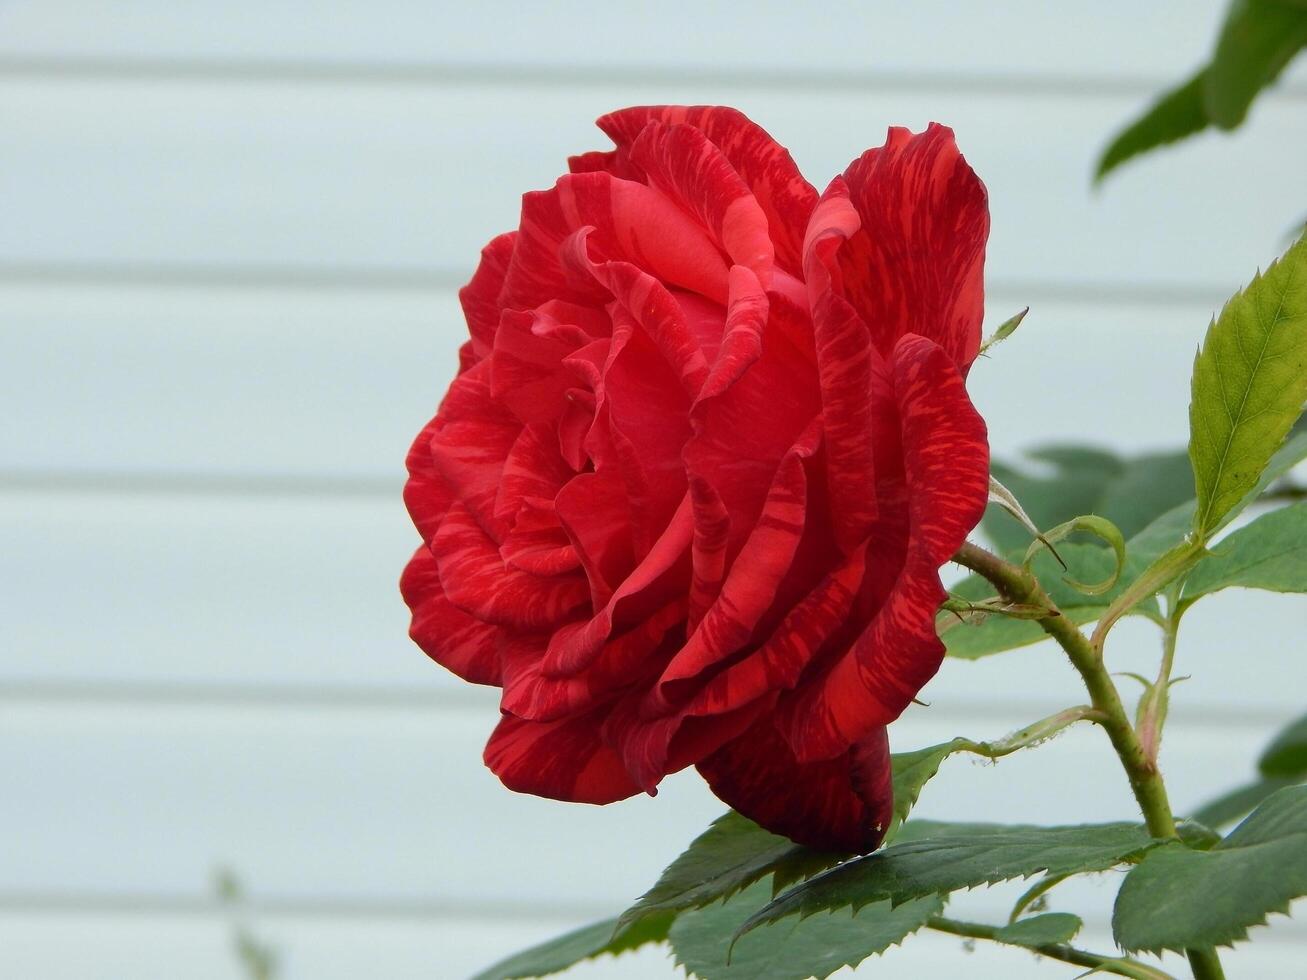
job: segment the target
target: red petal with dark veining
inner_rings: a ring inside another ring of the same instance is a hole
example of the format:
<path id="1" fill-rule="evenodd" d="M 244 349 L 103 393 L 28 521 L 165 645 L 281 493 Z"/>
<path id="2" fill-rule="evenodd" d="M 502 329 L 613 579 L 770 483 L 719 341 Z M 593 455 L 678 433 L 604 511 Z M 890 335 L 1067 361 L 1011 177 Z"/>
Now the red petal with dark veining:
<path id="1" fill-rule="evenodd" d="M 677 693 L 746 645 L 763 616 L 773 607 L 780 584 L 789 570 L 804 532 L 807 501 L 807 481 L 803 463 L 816 452 L 820 431 L 815 419 L 779 465 L 761 510 L 728 573 L 717 598 L 707 610 L 694 633 L 663 672 L 652 695 L 672 702 L 684 699 Z"/>
<path id="2" fill-rule="evenodd" d="M 506 308 L 533 309 L 550 299 L 567 299 L 589 304 L 602 294 L 594 284 L 586 282 L 579 269 L 565 267 L 560 258 L 563 243 L 574 233 L 589 226 L 595 247 L 605 258 L 632 263 L 664 282 L 698 292 L 719 302 L 725 302 L 727 267 L 719 249 L 695 220 L 661 194 L 647 186 L 600 172 L 563 175 L 552 189 L 524 194 L 519 236 L 499 300 Z"/>
<path id="3" fill-rule="evenodd" d="M 523 426 L 507 409 L 493 398 L 488 381 L 491 361 L 483 361 L 454 380 L 441 406 L 429 444 L 433 468 L 453 495 L 464 503 L 488 534 L 500 541 L 508 528 L 495 512 L 495 503 L 505 462 Z"/>
<path id="4" fill-rule="evenodd" d="M 945 350 L 964 374 L 978 353 L 983 312 L 983 262 L 989 223 L 986 189 L 960 154 L 951 129 L 932 123 L 922 135 L 892 127 L 886 145 L 866 152 L 844 172 L 851 200 L 861 219 L 861 230 L 851 237 L 838 256 L 845 273 L 844 293 L 869 327 L 877 347 L 886 358 L 901 336 L 916 334 L 932 340 Z"/>
<path id="5" fill-rule="evenodd" d="M 578 575 L 540 576 L 505 566 L 494 541 L 490 539 L 465 505 L 457 500 L 449 509 L 431 545 L 438 562 L 442 586 L 450 603 L 487 623 L 527 630 L 541 630 L 556 627 L 585 605 L 590 596 L 585 577 Z"/>
<path id="6" fill-rule="evenodd" d="M 684 704 L 672 705 L 652 692 L 643 698 L 624 722 L 619 747 L 629 769 L 642 786 L 667 768 L 674 744 L 685 724 L 729 716 L 749 705 L 760 703 L 793 686 L 824 645 L 845 627 L 865 572 L 865 549 L 858 550 L 798 603 L 758 649 L 712 676 Z"/>
<path id="7" fill-rule="evenodd" d="M 525 423 L 556 420 L 566 405 L 565 391 L 573 382 L 571 374 L 563 368 L 562 361 L 579 348 L 609 333 L 608 319 L 601 311 L 566 303 L 551 302 L 533 311 L 505 311 L 502 315 L 490 360 L 489 382 L 491 395 Z"/>
<path id="8" fill-rule="evenodd" d="M 520 570 L 540 576 L 554 576 L 580 568 L 580 559 L 566 532 L 561 526 L 552 501 L 525 501 L 515 515 L 512 528 L 499 549 L 506 567 Z"/>
<path id="9" fill-rule="evenodd" d="M 647 106 L 624 109 L 601 117 L 597 124 L 621 148 L 632 143 L 650 120 L 691 125 L 701 131 L 723 154 L 751 190 L 767 217 L 777 261 L 789 272 L 798 274 L 801 267 L 801 244 L 810 213 L 817 200 L 817 193 L 802 176 L 787 150 L 768 135 L 766 131 L 735 109 L 715 106 Z"/>
<path id="10" fill-rule="evenodd" d="M 598 804 L 614 802 L 634 795 L 640 791 L 627 774 L 618 756 L 599 739 L 602 713 L 595 712 L 553 722 L 531 722 L 508 715 L 501 718 L 485 749 L 485 764 L 512 790 L 565 801 Z"/>
<path id="11" fill-rule="evenodd" d="M 425 545 L 419 547 L 406 567 L 400 581 L 401 594 L 412 612 L 410 636 L 432 659 L 465 680 L 476 684 L 497 685 L 502 683 L 499 656 L 497 650 L 497 629 L 470 616 L 451 604 L 445 597 L 440 581 L 436 560 Z"/>
<path id="12" fill-rule="evenodd" d="M 631 145 L 628 155 L 631 163 L 643 170 L 650 183 L 697 216 L 735 263 L 749 268 L 765 283 L 769 282 L 774 256 L 766 215 L 748 187 L 721 151 L 698 129 L 689 125 L 650 121 Z"/>
<path id="13" fill-rule="evenodd" d="M 851 650 L 819 678 L 807 679 L 783 708 L 784 730 L 799 759 L 807 761 L 835 757 L 875 728 L 895 719 L 937 670 L 944 652 L 934 626 L 936 612 L 945 595 L 937 573 L 979 521 L 987 501 L 989 464 L 985 425 L 969 400 L 959 372 L 947 354 L 929 340 L 910 335 L 898 343 L 893 356 L 894 388 L 900 411 L 909 519 L 906 558 L 889 594 Z"/>
<path id="14" fill-rule="evenodd" d="M 893 793 L 887 734 L 883 727 L 873 728 L 864 738 L 834 758 L 806 764 L 797 760 L 769 717 L 764 717 L 746 732 L 698 764 L 699 771 L 719 798 L 766 829 L 806 846 L 825 851 L 863 853 L 876 849 L 883 838 L 892 817 Z"/>
<path id="15" fill-rule="evenodd" d="M 509 451 L 502 470 L 494 507 L 495 514 L 500 520 L 509 521 L 518 513 L 524 503 L 531 501 L 553 501 L 564 485 L 577 474 L 562 456 L 556 433 L 548 424 L 537 423 L 524 426 Z"/>
<path id="16" fill-rule="evenodd" d="M 823 403 L 822 412 L 830 498 L 829 504 L 837 541 L 847 553 L 864 540 L 877 512 L 874 458 L 879 416 L 873 390 L 875 373 L 884 373 L 879 358 L 871 344 L 868 328 L 841 293 L 841 277 L 836 254 L 860 226 L 860 218 L 850 202 L 844 181 L 836 178 L 814 211 L 805 242 L 805 272 L 814 326 L 815 344 Z"/>
<path id="17" fill-rule="evenodd" d="M 534 636 L 523 636 L 510 643 L 505 651 L 503 710 L 524 718 L 547 721 L 586 711 L 619 695 L 626 690 L 651 680 L 679 642 L 683 642 L 684 601 L 677 598 L 626 632 L 609 638 L 582 672 L 562 676 L 546 673 L 544 660 L 547 641 Z"/>

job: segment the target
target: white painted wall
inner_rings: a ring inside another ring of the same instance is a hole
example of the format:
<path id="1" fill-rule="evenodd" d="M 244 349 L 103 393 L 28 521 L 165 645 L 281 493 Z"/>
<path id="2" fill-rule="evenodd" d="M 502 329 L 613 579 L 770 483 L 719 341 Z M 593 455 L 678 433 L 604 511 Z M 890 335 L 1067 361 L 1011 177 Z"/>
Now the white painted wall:
<path id="1" fill-rule="evenodd" d="M 1301 70 L 1233 138 L 1211 135 L 1131 166 L 1094 195 L 1087 177 L 1112 130 L 1205 54 L 1220 2 L 1052 4 L 1029 0 L 855 4 L 820 12 L 795 3 L 253 2 L 11 0 L 0 7 L 0 841 L 0 975 L 40 978 L 232 978 L 239 975 L 209 875 L 230 864 L 249 888 L 260 933 L 283 952 L 286 979 L 459 977 L 520 946 L 618 909 L 721 809 L 692 776 L 671 780 L 661 796 L 596 810 L 511 795 L 479 766 L 480 745 L 494 720 L 493 697 L 446 677 L 409 644 L 395 581 L 414 539 L 398 500 L 404 449 L 447 383 L 463 327 L 453 295 L 486 238 L 513 225 L 519 193 L 552 183 L 568 153 L 604 145 L 590 121 L 608 108 L 649 101 L 734 103 L 769 128 L 819 186 L 892 125 L 946 121 L 991 190 L 990 320 L 1033 306 L 1022 332 L 971 375 L 999 454 L 1070 433 L 1131 450 L 1183 442 L 1190 357 L 1215 304 L 1283 246 L 1307 156 L 1307 90 Z M 1283 597 L 1225 594 L 1186 619 L 1182 686 L 1163 760 L 1181 809 L 1243 778 L 1260 743 L 1307 702 L 1300 603 Z M 1084 731 L 991 768 L 951 760 L 921 805 L 924 815 L 1073 821 L 1128 816 L 1130 799 L 1096 733 Z M 901 749 L 959 734 L 991 737 L 1080 698 L 1054 650 L 1040 646 L 982 664 L 950 664 L 895 731 Z M 1056 977 L 1068 971 L 1012 950 L 983 949 L 961 962 L 954 939 L 921 935 L 866 975 Z M 1307 931 L 1281 919 L 1259 944 L 1228 958 L 1232 978 L 1302 977 Z M 577 977 L 671 977 L 661 952 L 580 968 Z M 1126 624 L 1114 655 L 1118 669 L 1150 669 L 1156 642 L 1143 625 Z M 1087 943 L 1107 950 L 1108 880 L 1078 889 L 1095 913 Z M 961 905 L 995 914 L 1011 895 L 999 889 L 968 896 Z"/>

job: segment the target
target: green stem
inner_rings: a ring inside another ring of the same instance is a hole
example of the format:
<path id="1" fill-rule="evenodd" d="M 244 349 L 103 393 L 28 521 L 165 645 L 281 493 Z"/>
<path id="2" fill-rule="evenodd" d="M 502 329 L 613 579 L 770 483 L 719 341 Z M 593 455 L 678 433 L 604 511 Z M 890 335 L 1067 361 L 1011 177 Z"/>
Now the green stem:
<path id="1" fill-rule="evenodd" d="M 1156 765 L 1159 756 L 1163 730 L 1169 709 L 1169 696 L 1179 624 L 1185 608 L 1179 601 L 1178 587 L 1173 585 L 1167 592 L 1167 613 L 1160 623 L 1163 632 L 1162 655 L 1157 677 L 1141 698 L 1136 718 L 1136 725 L 1146 757 Z"/>
<path id="2" fill-rule="evenodd" d="M 1187 539 L 1153 562 L 1150 567 L 1110 604 L 1097 623 L 1090 641 L 1093 648 L 1101 655 L 1108 633 L 1118 620 L 1132 610 L 1136 605 L 1160 591 L 1191 569 L 1204 556 L 1205 550 L 1202 541 Z"/>
<path id="3" fill-rule="evenodd" d="M 1170 975 L 1141 962 L 1125 957 L 1115 957 L 1092 953 L 1064 944 L 1049 944 L 1036 947 L 1021 947 L 1031 949 L 1041 955 L 1075 965 L 1087 967 L 1098 971 L 1141 980 L 1175 980 Z M 1003 942 L 997 936 L 999 927 L 960 921 L 936 915 L 927 921 L 927 927 L 937 931 L 967 938 Z"/>
<path id="4" fill-rule="evenodd" d="M 1037 620 L 1046 633 L 1058 642 L 1083 680 L 1094 709 L 1103 717 L 1096 719 L 1107 734 L 1119 758 L 1150 834 L 1160 839 L 1178 836 L 1166 789 L 1155 758 L 1150 758 L 1126 713 L 1119 694 L 1103 662 L 1101 645 L 1111 622 L 1100 622 L 1093 643 L 1061 613 L 1030 571 L 1006 561 L 976 545 L 966 541 L 953 559 L 990 581 L 1004 598 L 1011 602 L 1045 607 L 1050 614 Z M 1186 951 L 1195 980 L 1225 980 L 1221 965 L 1214 949 Z M 1180 546 L 1164 561 L 1165 575 L 1158 575 L 1158 587 L 1175 580 L 1201 554 L 1201 547 Z M 1112 606 L 1118 618 L 1138 601 L 1128 592 Z M 1173 657 L 1174 630 L 1179 615 L 1173 617 L 1168 652 Z"/>
<path id="5" fill-rule="evenodd" d="M 1107 734 L 1121 761 L 1150 833 L 1161 838 L 1178 836 L 1164 784 L 1155 764 L 1148 760 L 1125 710 L 1117 690 L 1098 653 L 1079 629 L 1061 613 L 1030 572 L 967 541 L 953 559 L 988 579 L 1008 601 L 1043 606 L 1050 614 L 1037 620 L 1046 633 L 1058 642 L 1083 680 L 1094 708 L 1101 717 L 1096 719 Z"/>
<path id="6" fill-rule="evenodd" d="M 1225 980 L 1225 975 L 1218 955 L 1214 949 L 1190 950 L 1185 951 L 1195 980 Z"/>

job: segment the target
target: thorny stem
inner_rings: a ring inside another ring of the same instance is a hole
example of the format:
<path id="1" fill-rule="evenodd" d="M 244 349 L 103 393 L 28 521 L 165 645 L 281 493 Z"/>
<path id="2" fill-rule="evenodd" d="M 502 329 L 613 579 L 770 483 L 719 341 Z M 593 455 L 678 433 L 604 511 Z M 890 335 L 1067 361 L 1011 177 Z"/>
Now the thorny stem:
<path id="1" fill-rule="evenodd" d="M 1071 964 L 1088 967 L 1100 972 L 1144 980 L 1175 980 L 1170 975 L 1146 964 L 1126 957 L 1115 957 L 1092 953 L 1064 944 L 1049 944 L 1031 948 L 1039 954 Z M 927 927 L 937 931 L 972 939 L 980 939 L 1001 942 L 997 937 L 999 927 L 961 921 L 935 915 L 926 922 Z"/>
<path id="2" fill-rule="evenodd" d="M 954 556 L 954 560 L 986 578 L 1011 602 L 1039 605 L 1048 610 L 1050 614 L 1037 620 L 1043 629 L 1062 646 L 1086 686 L 1093 706 L 1103 716 L 1097 720 L 1107 734 L 1121 761 L 1150 833 L 1154 836 L 1164 838 L 1178 836 L 1163 782 L 1156 766 L 1147 760 L 1137 735 L 1126 713 L 1118 692 L 1099 655 L 1079 629 L 1061 613 L 1030 572 L 966 541 Z"/>
<path id="3" fill-rule="evenodd" d="M 995 586 L 1001 596 L 1009 602 L 1043 607 L 1049 614 L 1037 620 L 1046 633 L 1058 642 L 1083 680 L 1094 708 L 1102 716 L 1094 719 L 1103 727 L 1119 758 L 1150 834 L 1158 838 L 1173 838 L 1178 836 L 1165 785 L 1155 759 L 1150 758 L 1126 713 L 1115 685 L 1103 662 L 1101 647 L 1090 642 L 1074 623 L 1065 617 L 1029 571 L 1005 560 L 970 542 L 965 542 L 952 559 L 984 577 Z M 1222 968 L 1214 950 L 1191 950 L 1187 954 L 1196 980 L 1224 980 Z"/>

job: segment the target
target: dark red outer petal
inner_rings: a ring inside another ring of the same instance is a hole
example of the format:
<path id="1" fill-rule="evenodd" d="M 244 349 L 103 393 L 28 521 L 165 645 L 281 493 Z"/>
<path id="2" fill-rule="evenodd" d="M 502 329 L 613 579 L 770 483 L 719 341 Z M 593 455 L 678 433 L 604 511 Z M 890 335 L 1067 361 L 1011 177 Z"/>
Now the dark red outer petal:
<path id="1" fill-rule="evenodd" d="M 753 727 L 699 763 L 697 767 L 715 794 L 724 802 L 769 831 L 809 847 L 828 852 L 867 853 L 878 847 L 889 827 L 893 808 L 892 774 L 886 728 L 875 728 L 840 756 L 812 763 L 799 763 L 768 715 L 759 720 Z"/>
<path id="2" fill-rule="evenodd" d="M 509 789 L 557 800 L 605 805 L 634 795 L 641 790 L 631 780 L 617 755 L 600 740 L 601 714 L 593 712 L 554 722 L 535 722 L 504 715 L 484 748 L 484 761 Z"/>

